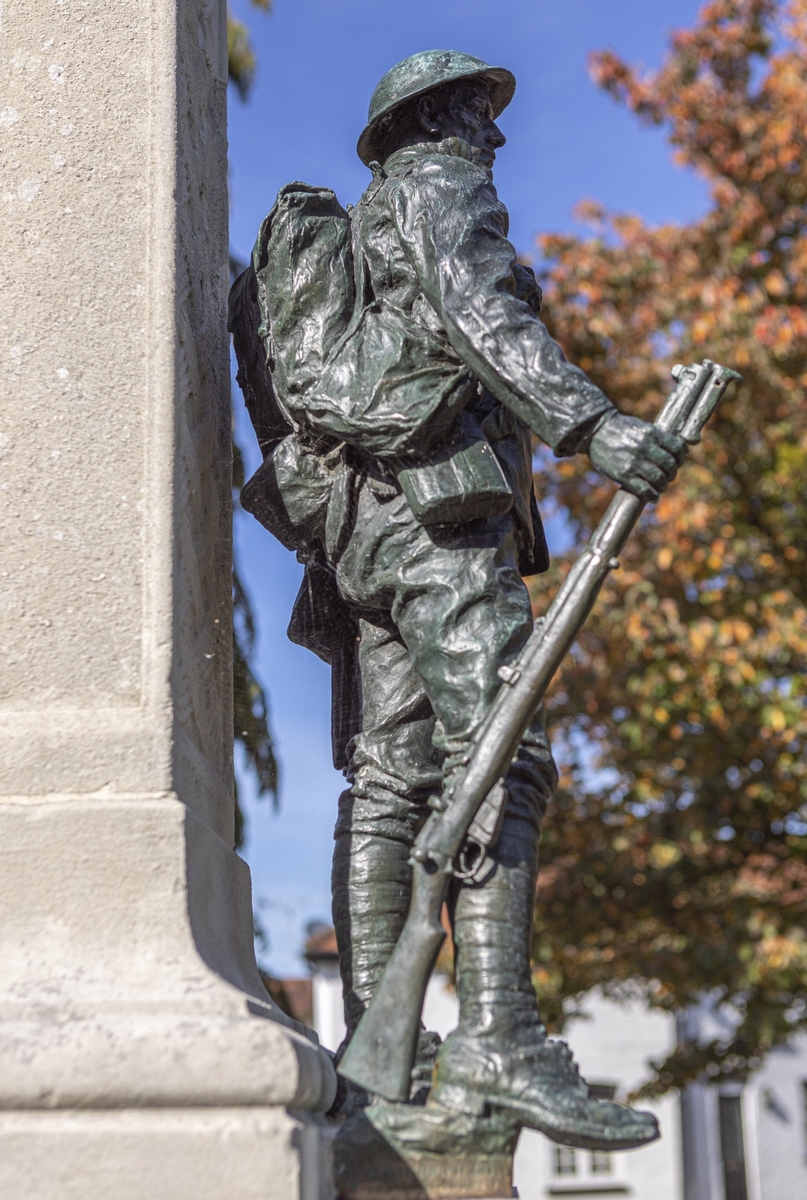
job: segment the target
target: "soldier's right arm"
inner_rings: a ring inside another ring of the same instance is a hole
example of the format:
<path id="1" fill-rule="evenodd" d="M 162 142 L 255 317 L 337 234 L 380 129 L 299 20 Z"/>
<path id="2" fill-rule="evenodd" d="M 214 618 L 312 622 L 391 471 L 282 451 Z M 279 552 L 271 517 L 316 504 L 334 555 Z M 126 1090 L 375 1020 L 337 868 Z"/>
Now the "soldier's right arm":
<path id="1" fill-rule="evenodd" d="M 653 502 L 674 476 L 686 450 L 682 439 L 643 421 L 620 413 L 602 391 L 577 367 L 569 363 L 533 309 L 515 296 L 515 251 L 507 237 L 508 217 L 485 170 L 457 155 L 428 155 L 391 192 L 397 227 L 427 297 L 442 320 L 455 351 L 485 385 L 560 456 L 587 451 L 595 468 L 644 500 Z"/>
<path id="2" fill-rule="evenodd" d="M 497 398 L 527 423 L 559 456 L 587 449 L 594 429 L 617 412 L 609 399 L 579 368 L 570 364 L 533 309 L 515 296 L 514 267 L 517 255 L 507 236 L 508 217 L 485 170 L 464 158 L 443 155 L 427 157 L 391 190 L 394 218 L 404 246 L 419 277 L 423 291 L 441 319 L 455 351 Z"/>

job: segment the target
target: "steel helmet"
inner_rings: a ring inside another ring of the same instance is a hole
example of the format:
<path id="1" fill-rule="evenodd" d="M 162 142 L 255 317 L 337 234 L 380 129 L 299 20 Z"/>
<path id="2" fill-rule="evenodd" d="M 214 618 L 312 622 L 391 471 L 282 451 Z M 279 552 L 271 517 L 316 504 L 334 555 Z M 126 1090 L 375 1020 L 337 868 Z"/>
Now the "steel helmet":
<path id="1" fill-rule="evenodd" d="M 515 78 L 511 72 L 501 67 L 493 67 L 473 56 L 456 51 L 430 50 L 410 56 L 391 68 L 380 81 L 371 98 L 367 124 L 358 141 L 357 150 L 360 159 L 367 165 L 383 153 L 380 125 L 383 118 L 408 100 L 446 83 L 467 79 L 480 79 L 486 83 L 495 117 L 499 116 L 511 101 L 516 87 Z"/>

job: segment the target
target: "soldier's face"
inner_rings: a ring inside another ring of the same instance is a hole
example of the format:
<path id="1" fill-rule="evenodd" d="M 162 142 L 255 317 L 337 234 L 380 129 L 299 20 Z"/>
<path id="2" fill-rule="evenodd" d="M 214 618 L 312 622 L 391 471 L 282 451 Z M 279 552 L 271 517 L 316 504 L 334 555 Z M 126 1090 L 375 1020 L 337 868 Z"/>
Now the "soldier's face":
<path id="1" fill-rule="evenodd" d="M 458 137 L 484 153 L 489 159 L 489 166 L 493 165 L 496 150 L 505 145 L 506 139 L 494 121 L 492 106 L 486 89 L 478 85 L 469 85 L 454 92 L 443 116 L 443 137 Z"/>

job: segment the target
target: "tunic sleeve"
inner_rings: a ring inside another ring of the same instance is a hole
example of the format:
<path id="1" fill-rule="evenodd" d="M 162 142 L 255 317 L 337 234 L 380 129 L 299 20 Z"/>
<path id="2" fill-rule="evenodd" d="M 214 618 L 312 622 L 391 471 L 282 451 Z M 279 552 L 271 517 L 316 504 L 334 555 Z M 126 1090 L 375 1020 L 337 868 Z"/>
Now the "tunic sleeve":
<path id="1" fill-rule="evenodd" d="M 605 414 L 615 411 L 610 399 L 578 368 L 570 363 L 528 304 L 516 298 L 514 274 L 515 250 L 507 238 L 508 217 L 485 170 L 463 158 L 443 156 L 424 160 L 397 185 L 391 198 L 395 224 L 424 292 L 441 319 L 454 350 L 479 379 L 561 457 L 586 448 L 592 432 Z"/>

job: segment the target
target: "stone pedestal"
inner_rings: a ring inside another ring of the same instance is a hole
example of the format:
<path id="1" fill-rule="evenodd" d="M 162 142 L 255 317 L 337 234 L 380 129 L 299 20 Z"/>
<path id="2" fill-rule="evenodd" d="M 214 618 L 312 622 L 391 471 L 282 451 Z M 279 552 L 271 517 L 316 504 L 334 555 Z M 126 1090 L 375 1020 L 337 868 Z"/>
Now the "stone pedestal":
<path id="1" fill-rule="evenodd" d="M 333 1099 L 335 1080 L 329 1059 L 302 1027 L 284 1017 L 264 992 L 253 959 L 249 872 L 233 850 L 230 582 L 230 420 L 227 334 L 226 37 L 224 0 L 6 0 L 3 9 L 0 116 L 4 152 L 0 306 L 0 540 L 0 1143 L 0 1194 L 7 1200 L 267 1200 L 318 1200 L 328 1186 L 319 1173 L 321 1117 Z"/>

